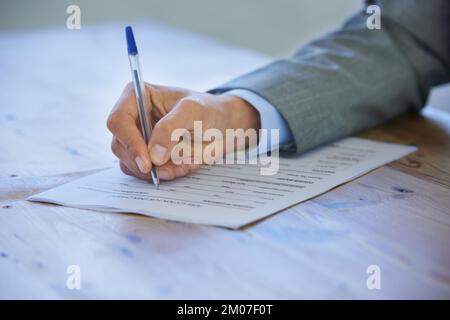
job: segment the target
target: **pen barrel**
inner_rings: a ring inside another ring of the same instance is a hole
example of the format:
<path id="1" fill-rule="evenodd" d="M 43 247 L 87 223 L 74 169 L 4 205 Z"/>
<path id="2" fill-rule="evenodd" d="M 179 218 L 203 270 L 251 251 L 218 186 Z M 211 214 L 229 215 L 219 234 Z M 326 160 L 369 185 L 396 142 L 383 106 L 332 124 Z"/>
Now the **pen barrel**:
<path id="1" fill-rule="evenodd" d="M 139 61 L 139 57 L 136 53 L 136 55 L 129 55 L 129 58 L 132 76 L 135 92 L 138 110 L 141 126 L 143 136 L 147 145 L 149 141 L 152 131 L 150 114 L 151 109 L 147 92 L 145 87 L 145 83 L 143 79 Z"/>

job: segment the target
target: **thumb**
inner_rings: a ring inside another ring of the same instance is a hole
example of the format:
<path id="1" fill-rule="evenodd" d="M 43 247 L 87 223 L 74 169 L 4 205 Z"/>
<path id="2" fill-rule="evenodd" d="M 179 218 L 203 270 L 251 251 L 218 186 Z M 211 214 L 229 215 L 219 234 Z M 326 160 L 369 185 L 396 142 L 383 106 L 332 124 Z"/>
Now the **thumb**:
<path id="1" fill-rule="evenodd" d="M 193 129 L 195 120 L 201 120 L 202 112 L 200 107 L 196 101 L 189 98 L 184 98 L 178 102 L 174 108 L 157 122 L 154 128 L 150 139 L 149 146 L 150 155 L 152 162 L 156 165 L 160 166 L 168 162 L 170 158 L 172 149 L 175 145 L 179 143 L 180 138 L 188 131 Z"/>

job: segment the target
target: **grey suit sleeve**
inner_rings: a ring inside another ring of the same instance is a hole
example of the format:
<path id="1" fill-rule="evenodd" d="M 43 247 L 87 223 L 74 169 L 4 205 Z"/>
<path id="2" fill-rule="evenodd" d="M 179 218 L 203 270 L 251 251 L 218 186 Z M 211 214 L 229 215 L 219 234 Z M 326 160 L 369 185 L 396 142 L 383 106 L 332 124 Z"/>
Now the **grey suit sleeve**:
<path id="1" fill-rule="evenodd" d="M 279 60 L 227 83 L 212 91 L 221 92 L 233 89 L 244 89 L 253 91 L 272 103 L 286 120 L 296 142 L 288 151 L 295 152 L 302 152 L 324 143 L 349 135 L 385 122 L 411 109 L 420 110 L 425 103 L 431 87 L 449 81 L 450 61 L 450 1 L 446 0 L 390 0 L 388 1 L 371 1 L 366 4 L 378 4 L 381 8 L 381 30 L 369 30 L 366 25 L 367 16 L 365 9 L 348 20 L 341 29 L 304 46 L 290 58 Z"/>

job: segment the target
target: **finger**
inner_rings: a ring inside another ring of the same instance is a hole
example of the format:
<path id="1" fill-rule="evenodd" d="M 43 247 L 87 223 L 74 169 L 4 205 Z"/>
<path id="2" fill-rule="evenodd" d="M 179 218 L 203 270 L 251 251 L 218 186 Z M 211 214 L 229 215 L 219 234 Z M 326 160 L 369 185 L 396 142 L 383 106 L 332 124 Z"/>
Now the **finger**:
<path id="1" fill-rule="evenodd" d="M 129 169 L 125 163 L 121 161 L 120 164 L 120 168 L 123 173 L 130 176 L 135 176 L 135 174 Z"/>
<path id="2" fill-rule="evenodd" d="M 174 108 L 157 122 L 153 130 L 149 145 L 151 161 L 156 165 L 160 166 L 168 162 L 170 158 L 172 148 L 180 141 L 175 139 L 182 135 L 183 130 L 187 130 L 189 131 L 193 129 L 195 120 L 202 120 L 203 114 L 203 108 L 198 102 L 190 98 L 185 98 L 180 100 Z"/>
<path id="3" fill-rule="evenodd" d="M 116 155 L 120 160 L 123 165 L 126 166 L 129 171 L 130 175 L 132 175 L 139 178 L 148 180 L 150 177 L 150 173 L 142 173 L 142 172 L 139 168 L 134 160 L 130 158 L 129 154 L 126 150 L 116 138 L 113 138 L 113 141 L 111 145 L 111 149 L 114 155 Z"/>
<path id="4" fill-rule="evenodd" d="M 151 180 L 151 176 L 149 175 L 145 175 L 141 173 L 136 174 L 128 168 L 126 164 L 122 162 L 120 162 L 120 167 L 121 171 L 127 175 L 131 176 L 136 177 L 143 180 L 149 181 Z"/>
<path id="5" fill-rule="evenodd" d="M 169 112 L 182 98 L 194 93 L 191 91 L 186 89 L 174 87 L 169 87 L 161 86 L 153 84 L 146 84 L 147 90 L 150 94 L 150 97 L 153 108 L 152 112 L 157 115 L 159 115 L 159 119 L 160 118 Z"/>
<path id="6" fill-rule="evenodd" d="M 117 113 L 126 113 L 130 115 L 134 119 L 139 120 L 139 115 L 138 110 L 136 104 L 136 100 L 133 83 L 129 82 L 125 87 L 120 96 L 118 100 L 115 104 L 111 112 L 111 115 Z M 109 121 L 113 119 L 108 119 L 108 129 L 113 133 L 113 128 L 110 128 Z"/>
<path id="7" fill-rule="evenodd" d="M 115 137 L 125 149 L 129 156 L 137 165 L 142 173 L 148 173 L 151 168 L 151 163 L 147 147 L 140 131 L 136 123 L 136 119 L 134 114 L 127 112 L 126 107 L 112 112 L 108 120 L 108 127 Z"/>
<path id="8" fill-rule="evenodd" d="M 185 176 L 197 170 L 202 165 L 198 164 L 185 164 L 177 165 L 170 161 L 157 168 L 159 178 L 162 180 L 172 180 L 176 178 Z"/>

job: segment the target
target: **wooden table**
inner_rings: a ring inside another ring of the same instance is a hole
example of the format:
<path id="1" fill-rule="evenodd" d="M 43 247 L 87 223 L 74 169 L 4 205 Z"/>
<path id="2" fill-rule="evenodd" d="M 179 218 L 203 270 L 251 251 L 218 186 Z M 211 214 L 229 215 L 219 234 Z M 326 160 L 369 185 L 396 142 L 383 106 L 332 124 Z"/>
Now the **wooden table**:
<path id="1" fill-rule="evenodd" d="M 73 31 L 59 29 L 0 34 L 0 298 L 450 298 L 450 115 L 432 108 L 421 114 L 409 114 L 385 126 L 365 132 L 362 136 L 387 141 L 418 145 L 418 152 L 317 197 L 240 231 L 170 222 L 135 215 L 102 213 L 24 201 L 27 196 L 62 184 L 108 166 L 117 165 L 109 149 L 110 136 L 105 127 L 106 117 L 124 85 L 130 79 L 122 26 L 100 26 Z M 135 30 L 140 47 L 145 77 L 150 81 L 204 90 L 267 62 L 268 58 L 249 51 L 231 47 L 203 37 L 153 24 L 141 24 Z M 78 265 L 81 269 L 81 290 L 69 290 L 66 286 L 68 265 Z M 369 290 L 366 285 L 368 265 L 378 265 L 381 270 L 381 290 Z"/>

